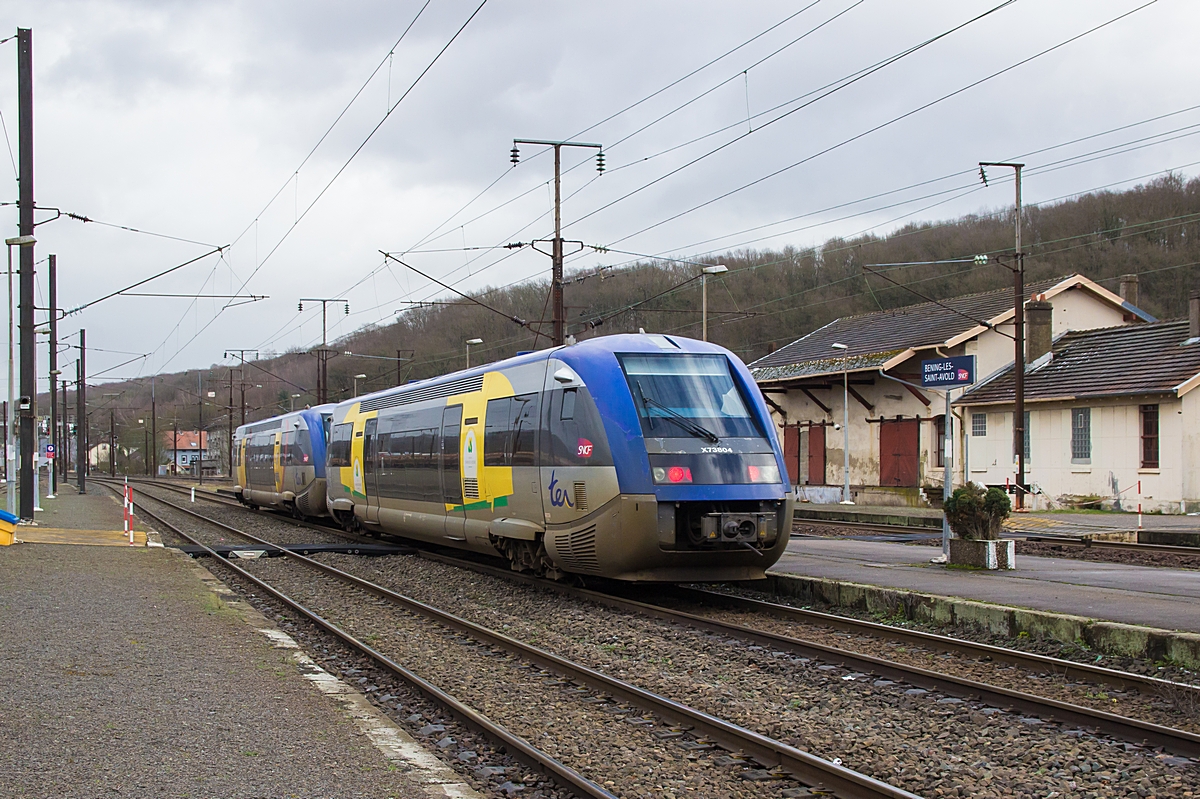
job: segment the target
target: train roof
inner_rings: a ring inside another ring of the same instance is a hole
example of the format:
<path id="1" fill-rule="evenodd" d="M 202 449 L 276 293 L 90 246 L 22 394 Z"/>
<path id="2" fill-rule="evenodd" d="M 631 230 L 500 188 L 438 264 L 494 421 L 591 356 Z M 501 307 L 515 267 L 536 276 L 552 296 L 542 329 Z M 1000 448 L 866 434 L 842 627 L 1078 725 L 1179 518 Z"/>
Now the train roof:
<path id="1" fill-rule="evenodd" d="M 326 403 L 321 405 L 301 409 L 236 427 L 235 436 L 242 436 L 281 429 L 286 419 L 290 417 L 301 417 L 309 421 L 318 421 L 321 414 L 331 414 L 336 407 L 337 403 Z"/>
<path id="2" fill-rule="evenodd" d="M 343 401 L 340 406 L 363 402 L 364 411 L 375 405 L 384 406 L 394 403 L 388 402 L 410 394 L 436 393 L 440 396 L 446 393 L 442 387 L 449 383 L 469 383 L 486 373 L 544 361 L 552 357 L 571 363 L 612 363 L 611 356 L 616 353 L 638 352 L 655 353 L 705 353 L 729 355 L 740 362 L 729 350 L 714 344 L 679 336 L 649 333 L 602 335 L 571 344 L 524 353 L 509 358 L 446 374 L 414 381 L 406 385 L 382 390 Z"/>

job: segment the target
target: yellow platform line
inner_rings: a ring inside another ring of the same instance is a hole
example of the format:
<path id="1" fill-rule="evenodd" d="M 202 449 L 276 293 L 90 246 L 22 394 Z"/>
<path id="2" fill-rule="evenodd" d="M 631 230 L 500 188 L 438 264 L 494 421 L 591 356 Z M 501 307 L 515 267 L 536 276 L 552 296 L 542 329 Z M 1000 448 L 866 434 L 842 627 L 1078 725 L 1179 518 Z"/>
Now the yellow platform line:
<path id="1" fill-rule="evenodd" d="M 27 543 L 80 545 L 109 546 L 129 546 L 128 534 L 120 530 L 102 530 L 57 528 L 38 526 L 17 526 L 14 531 L 15 537 Z M 138 531 L 134 531 L 134 546 L 146 546 L 146 533 Z"/>

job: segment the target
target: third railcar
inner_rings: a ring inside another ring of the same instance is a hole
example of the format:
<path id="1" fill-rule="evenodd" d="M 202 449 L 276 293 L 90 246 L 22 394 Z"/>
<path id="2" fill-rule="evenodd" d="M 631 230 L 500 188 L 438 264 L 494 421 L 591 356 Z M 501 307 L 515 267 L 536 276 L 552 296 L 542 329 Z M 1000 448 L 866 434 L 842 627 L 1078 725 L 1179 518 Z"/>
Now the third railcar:
<path id="1" fill-rule="evenodd" d="M 508 557 L 514 568 L 556 576 L 569 572 L 636 581 L 760 579 L 787 547 L 793 508 L 778 441 L 760 392 L 740 359 L 719 346 L 679 337 L 641 334 L 608 336 L 530 354 L 340 403 L 333 413 L 328 462 L 328 509 L 341 524 Z"/>
<path id="2" fill-rule="evenodd" d="M 313 408 L 309 408 L 238 427 L 233 442 L 234 451 L 235 489 L 243 503 L 251 507 L 265 506 L 288 511 L 299 518 L 327 516 L 325 465 L 327 434 L 335 405 L 327 404 Z"/>

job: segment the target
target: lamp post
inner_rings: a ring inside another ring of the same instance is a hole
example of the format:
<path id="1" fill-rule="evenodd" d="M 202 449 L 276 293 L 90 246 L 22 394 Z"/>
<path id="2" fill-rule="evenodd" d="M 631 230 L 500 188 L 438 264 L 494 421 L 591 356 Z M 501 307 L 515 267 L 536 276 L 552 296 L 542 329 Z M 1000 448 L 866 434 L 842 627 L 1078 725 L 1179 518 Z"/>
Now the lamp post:
<path id="1" fill-rule="evenodd" d="M 844 414 L 843 425 L 844 444 L 843 448 L 844 454 L 844 473 L 843 496 L 841 504 L 854 504 L 850 497 L 850 464 L 849 447 L 848 378 L 848 361 L 844 360 L 843 366 L 844 388 L 844 400 L 843 404 Z M 838 350 L 844 351 L 848 349 L 848 345 L 841 343 L 833 343 L 831 347 Z"/>
<path id="2" fill-rule="evenodd" d="M 15 342 L 13 308 L 13 289 L 12 248 L 32 246 L 37 242 L 32 234 L 5 239 L 8 259 L 8 299 L 9 309 L 8 398 L 6 424 L 6 442 L 7 452 L 5 477 L 7 485 L 7 511 L 16 514 L 16 493 L 15 464 L 17 457 L 14 440 L 15 403 L 14 350 Z"/>
<path id="3" fill-rule="evenodd" d="M 470 347 L 473 345 L 480 345 L 484 343 L 481 338 L 472 338 L 465 341 L 466 355 L 466 368 L 470 368 Z"/>
<path id="4" fill-rule="evenodd" d="M 294 412 L 295 399 L 301 397 L 302 395 L 298 393 L 290 394 L 290 411 Z"/>
<path id="5" fill-rule="evenodd" d="M 49 481 L 47 499 L 56 499 L 58 460 L 62 457 L 61 444 L 58 440 L 57 420 L 55 410 L 58 378 L 61 374 L 61 370 L 55 369 L 50 371 L 50 390 L 52 417 L 50 424 L 51 433 L 50 437 L 51 443 L 54 447 L 53 457 L 49 464 L 48 477 Z"/>
<path id="6" fill-rule="evenodd" d="M 701 271 L 702 299 L 702 340 L 708 342 L 707 331 L 707 279 L 709 275 L 723 274 L 728 271 L 727 267 L 723 265 L 715 265 L 713 266 L 703 267 Z"/>
<path id="7" fill-rule="evenodd" d="M 356 399 L 357 395 L 357 381 L 360 379 L 366 379 L 366 374 L 357 374 L 353 376 L 354 382 L 354 391 L 353 395 Z"/>

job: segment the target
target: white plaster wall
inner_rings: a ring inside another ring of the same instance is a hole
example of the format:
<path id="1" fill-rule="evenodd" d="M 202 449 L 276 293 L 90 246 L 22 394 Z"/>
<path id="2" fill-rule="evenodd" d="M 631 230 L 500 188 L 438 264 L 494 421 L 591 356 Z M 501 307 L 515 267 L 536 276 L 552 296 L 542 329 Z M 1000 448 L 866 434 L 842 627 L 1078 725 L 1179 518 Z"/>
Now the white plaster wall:
<path id="1" fill-rule="evenodd" d="M 1196 479 L 1192 474 L 1197 463 L 1196 436 L 1186 431 L 1198 421 L 1186 422 L 1183 402 L 1150 397 L 1118 401 L 1079 403 L 1030 404 L 1030 456 L 1026 464 L 1027 479 L 1053 501 L 1065 496 L 1095 495 L 1109 499 L 1120 497 L 1124 510 L 1136 510 L 1139 497 L 1136 485 L 1141 481 L 1141 500 L 1145 511 L 1180 512 L 1180 500 L 1185 498 L 1185 481 Z M 1015 479 L 1016 464 L 1012 454 L 1012 407 L 999 411 L 989 408 L 972 408 L 970 412 L 988 412 L 988 435 L 984 438 L 972 437 L 971 480 L 996 486 Z M 1140 404 L 1159 404 L 1160 422 L 1160 465 L 1158 469 L 1141 469 Z M 1071 456 L 1071 410 L 1075 407 L 1091 407 L 1091 463 L 1073 463 Z"/>
<path id="2" fill-rule="evenodd" d="M 852 386 L 875 408 L 871 413 L 852 396 L 849 396 L 851 485 L 879 486 L 879 423 L 866 421 L 868 417 L 876 419 L 880 416 L 930 419 L 944 412 L 944 402 L 940 396 L 928 393 L 931 404 L 928 408 L 902 385 L 877 376 L 875 385 Z M 802 391 L 793 389 L 785 395 L 770 393 L 771 399 L 787 411 L 789 424 L 807 421 L 842 423 L 844 408 L 842 384 L 839 379 L 830 389 L 812 391 L 832 412 L 827 414 L 814 404 Z M 929 421 L 921 421 L 919 440 L 920 484 L 930 483 L 940 485 L 942 481 L 942 469 L 934 466 L 934 448 L 941 443 L 934 441 L 935 425 Z M 843 484 L 844 436 L 842 431 L 826 427 L 826 485 L 839 485 Z M 779 414 L 773 415 L 782 442 L 783 430 Z M 958 465 L 961 446 L 960 442 L 955 446 L 954 465 Z M 954 430 L 957 441 L 959 431 L 956 423 Z"/>
<path id="3" fill-rule="evenodd" d="M 1183 465 L 1183 498 L 1188 503 L 1187 512 L 1200 512 L 1200 389 L 1194 389 L 1182 397 L 1178 415 L 1181 431 L 1179 439 L 1180 460 Z"/>

